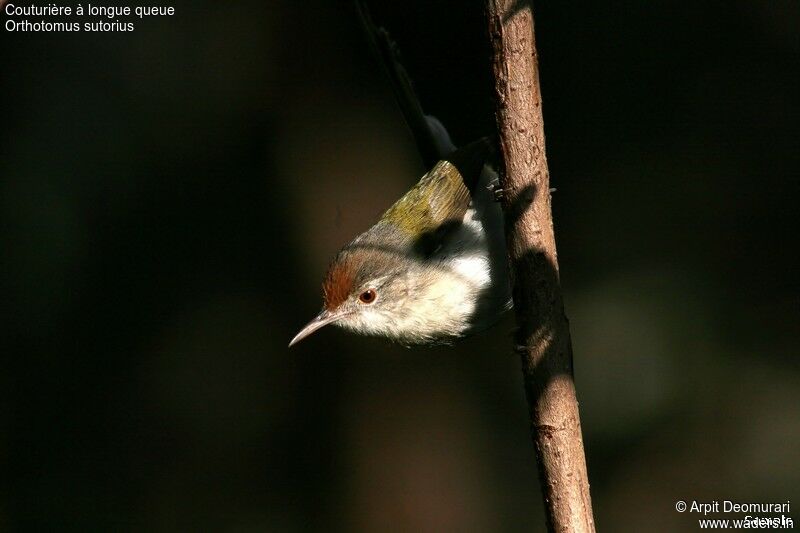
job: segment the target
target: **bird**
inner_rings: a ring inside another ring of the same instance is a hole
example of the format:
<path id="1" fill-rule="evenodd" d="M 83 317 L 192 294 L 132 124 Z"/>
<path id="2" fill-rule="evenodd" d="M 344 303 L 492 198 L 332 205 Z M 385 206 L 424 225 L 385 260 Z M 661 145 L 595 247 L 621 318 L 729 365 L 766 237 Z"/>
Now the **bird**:
<path id="1" fill-rule="evenodd" d="M 440 161 L 384 213 L 377 223 L 342 248 L 331 262 L 323 283 L 323 310 L 290 341 L 290 347 L 329 323 L 361 334 L 385 337 L 403 345 L 449 344 L 493 325 L 511 305 L 509 270 L 505 247 L 502 210 L 496 199 L 496 173 L 486 162 L 492 151 L 490 140 L 482 139 L 452 152 Z"/>
<path id="2" fill-rule="evenodd" d="M 419 100 L 399 59 L 397 48 L 384 29 L 375 27 L 362 3 L 357 3 L 360 18 L 369 41 L 385 68 L 406 121 L 411 129 L 423 159 L 430 169 L 417 183 L 388 209 L 375 224 L 343 247 L 331 262 L 323 280 L 323 309 L 290 340 L 289 348 L 329 323 L 360 334 L 383 337 L 405 346 L 449 344 L 490 327 L 512 306 L 511 286 L 503 225 L 503 215 L 498 198 L 502 194 L 494 166 L 495 152 L 493 140 L 485 137 L 457 149 L 443 124 L 435 117 L 423 113 Z"/>

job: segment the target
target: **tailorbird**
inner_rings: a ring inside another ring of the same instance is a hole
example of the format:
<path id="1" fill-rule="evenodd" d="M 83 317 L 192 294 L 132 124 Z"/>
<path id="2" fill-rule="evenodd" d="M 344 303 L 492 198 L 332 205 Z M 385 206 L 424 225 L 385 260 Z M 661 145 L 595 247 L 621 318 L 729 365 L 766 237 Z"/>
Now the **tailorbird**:
<path id="1" fill-rule="evenodd" d="M 511 306 L 509 272 L 504 237 L 502 211 L 496 199 L 496 174 L 489 164 L 493 150 L 489 139 L 483 139 L 456 150 L 439 162 L 412 188 L 386 211 L 377 223 L 341 249 L 332 262 L 323 283 L 323 310 L 290 341 L 290 347 L 328 323 L 359 333 L 386 337 L 404 345 L 427 344 L 445 344 L 490 326 Z M 440 144 L 454 148 L 445 130 L 434 117 L 426 117 Z"/>

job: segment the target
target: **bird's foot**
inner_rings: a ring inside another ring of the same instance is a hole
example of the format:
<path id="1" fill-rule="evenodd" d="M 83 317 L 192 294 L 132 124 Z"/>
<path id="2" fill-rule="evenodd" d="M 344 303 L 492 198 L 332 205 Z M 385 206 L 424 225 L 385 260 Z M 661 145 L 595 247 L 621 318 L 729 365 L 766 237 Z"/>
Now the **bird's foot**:
<path id="1" fill-rule="evenodd" d="M 504 196 L 504 189 L 500 186 L 499 179 L 496 178 L 487 185 L 487 189 L 492 193 L 494 201 L 499 202 L 503 200 Z"/>

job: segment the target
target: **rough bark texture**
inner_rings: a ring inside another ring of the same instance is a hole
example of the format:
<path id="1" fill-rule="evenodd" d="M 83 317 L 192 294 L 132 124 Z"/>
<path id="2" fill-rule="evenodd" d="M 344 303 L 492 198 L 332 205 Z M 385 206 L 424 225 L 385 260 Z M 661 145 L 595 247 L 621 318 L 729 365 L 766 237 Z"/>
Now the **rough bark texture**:
<path id="1" fill-rule="evenodd" d="M 513 296 L 518 327 L 516 342 L 521 358 L 534 442 L 536 450 L 549 530 L 559 532 L 594 532 L 594 524 L 572 367 L 572 352 L 568 322 L 563 310 L 552 218 L 548 168 L 546 163 L 540 87 L 531 3 L 524 0 L 487 0 L 489 31 L 492 42 L 501 169 L 501 186 L 504 192 L 503 205 L 505 213 L 507 243 L 514 281 Z"/>

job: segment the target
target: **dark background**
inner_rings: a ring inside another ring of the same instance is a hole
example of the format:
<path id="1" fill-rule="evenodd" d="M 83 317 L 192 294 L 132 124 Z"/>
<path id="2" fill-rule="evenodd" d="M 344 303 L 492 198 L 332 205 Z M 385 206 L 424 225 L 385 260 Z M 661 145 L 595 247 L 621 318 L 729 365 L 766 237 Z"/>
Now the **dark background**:
<path id="1" fill-rule="evenodd" d="M 176 16 L 137 21 L 134 33 L 0 33 L 0 150 L 3 364 L 0 380 L 1 529 L 12 531 L 542 531 L 543 517 L 517 357 L 511 353 L 512 319 L 456 347 L 410 350 L 329 329 L 287 351 L 287 340 L 320 308 L 320 280 L 333 253 L 369 224 L 423 173 L 422 166 L 381 71 L 364 43 L 349 2 L 175 2 Z M 536 19 L 559 257 L 575 348 L 575 367 L 598 531 L 697 531 L 697 515 L 675 513 L 675 500 L 800 501 L 800 289 L 797 241 L 800 3 L 786 0 L 753 2 L 538 2 Z M 493 125 L 490 72 L 481 3 L 423 1 L 373 3 L 373 16 L 396 37 L 426 109 L 443 120 L 459 144 L 491 132 Z"/>

